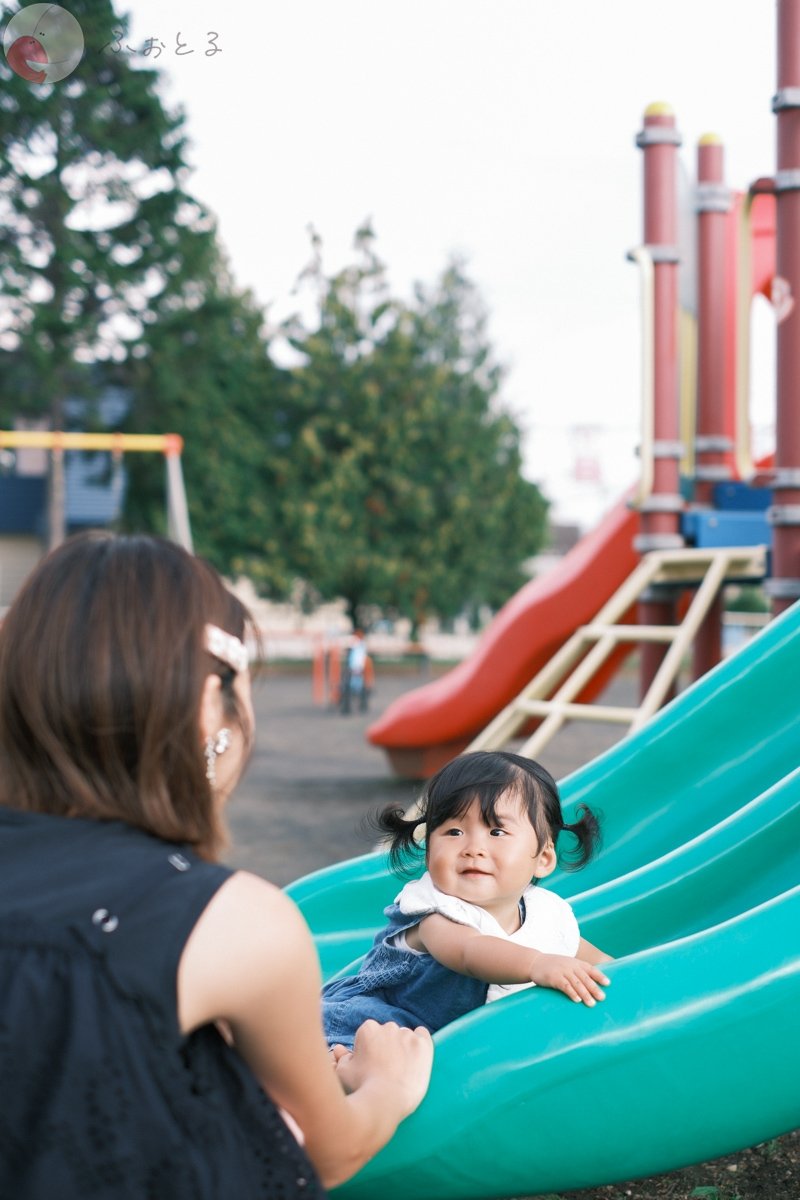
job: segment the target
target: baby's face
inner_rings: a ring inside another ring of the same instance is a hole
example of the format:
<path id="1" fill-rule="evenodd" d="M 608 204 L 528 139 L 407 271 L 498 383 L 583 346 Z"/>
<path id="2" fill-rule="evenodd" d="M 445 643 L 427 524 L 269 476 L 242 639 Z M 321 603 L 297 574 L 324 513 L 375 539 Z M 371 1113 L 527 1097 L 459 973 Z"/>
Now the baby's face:
<path id="1" fill-rule="evenodd" d="M 555 867 L 555 854 L 552 844 L 540 848 L 526 809 L 515 794 L 506 792 L 497 802 L 497 823 L 491 826 L 484 823 L 478 803 L 474 801 L 461 819 L 446 821 L 429 836 L 427 851 L 428 870 L 435 885 L 443 892 L 479 906 L 496 916 L 516 906 L 524 890 L 534 877 L 544 877 Z"/>

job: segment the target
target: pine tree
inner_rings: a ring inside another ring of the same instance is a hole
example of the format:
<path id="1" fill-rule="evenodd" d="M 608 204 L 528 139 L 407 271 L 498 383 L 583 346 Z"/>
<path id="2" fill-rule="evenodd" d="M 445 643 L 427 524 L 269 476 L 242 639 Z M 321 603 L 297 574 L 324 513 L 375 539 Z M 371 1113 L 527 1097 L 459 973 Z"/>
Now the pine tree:
<path id="1" fill-rule="evenodd" d="M 248 293 L 237 291 L 223 264 L 215 271 L 216 286 L 208 287 L 198 307 L 176 309 L 148 328 L 137 354 L 130 381 L 136 398 L 128 427 L 138 432 L 164 422 L 184 436 L 183 468 L 195 549 L 228 576 L 247 575 L 262 593 L 285 598 L 293 582 L 291 555 L 287 547 L 286 509 L 292 506 L 294 476 L 286 375 L 270 361 L 263 332 L 264 315 Z M 142 455 L 131 457 L 125 525 L 163 532 L 163 467 Z"/>
<path id="2" fill-rule="evenodd" d="M 327 598 L 345 597 L 353 622 L 363 622 L 370 604 L 409 617 L 415 629 L 428 616 L 450 617 L 487 603 L 496 608 L 523 582 L 521 564 L 541 546 L 547 505 L 535 485 L 523 479 L 519 427 L 498 399 L 503 375 L 488 341 L 486 312 L 460 261 L 451 262 L 433 287 L 418 286 L 411 305 L 391 297 L 384 267 L 376 255 L 372 230 L 367 224 L 356 235 L 356 262 L 329 278 L 323 271 L 317 241 L 314 261 L 305 274 L 316 289 L 320 318 L 312 327 L 297 319 L 290 328 L 292 343 L 304 361 L 294 372 L 296 505 L 293 544 L 298 573 Z"/>
<path id="3" fill-rule="evenodd" d="M 157 70 L 136 68 L 126 48 L 127 18 L 117 16 L 109 0 L 71 0 L 70 11 L 82 27 L 86 52 L 76 70 L 60 83 L 34 83 L 20 77 L 0 58 L 0 403 L 4 422 L 19 415 L 48 417 L 52 428 L 63 428 L 65 399 L 77 393 L 88 399 L 102 387 L 105 367 L 125 361 L 131 343 L 163 314 L 196 301 L 197 280 L 208 274 L 214 261 L 214 227 L 210 217 L 187 192 L 186 137 L 182 112 L 167 112 L 159 95 Z M 49 510 L 50 544 L 62 540 L 65 526 L 63 478 L 59 454 L 52 455 Z"/>

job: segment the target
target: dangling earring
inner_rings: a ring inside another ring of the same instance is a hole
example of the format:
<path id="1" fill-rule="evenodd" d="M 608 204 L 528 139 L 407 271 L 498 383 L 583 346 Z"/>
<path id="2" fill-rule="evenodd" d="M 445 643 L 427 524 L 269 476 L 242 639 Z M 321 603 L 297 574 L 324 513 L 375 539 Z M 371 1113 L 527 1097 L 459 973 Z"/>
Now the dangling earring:
<path id="1" fill-rule="evenodd" d="M 213 788 L 216 783 L 216 759 L 228 749 L 231 743 L 231 731 L 227 728 L 221 728 L 215 737 L 210 735 L 206 738 L 204 751 L 206 762 L 206 777 Z"/>

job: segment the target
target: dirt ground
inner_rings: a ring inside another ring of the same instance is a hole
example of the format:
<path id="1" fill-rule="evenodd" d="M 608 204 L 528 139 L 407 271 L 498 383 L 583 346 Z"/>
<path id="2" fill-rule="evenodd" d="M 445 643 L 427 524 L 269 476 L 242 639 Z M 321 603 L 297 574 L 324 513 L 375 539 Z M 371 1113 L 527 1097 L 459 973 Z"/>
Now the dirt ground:
<path id="1" fill-rule="evenodd" d="M 558 1200 L 688 1200 L 702 1197 L 706 1200 L 796 1200 L 800 1195 L 800 1130 L 730 1156 L 687 1168 L 665 1175 L 576 1192 L 562 1193 Z"/>
<path id="2" fill-rule="evenodd" d="M 263 673 L 253 691 L 259 731 L 251 763 L 229 811 L 232 842 L 228 862 L 253 871 L 282 886 L 311 871 L 371 850 L 371 839 L 360 823 L 369 811 L 390 801 L 406 805 L 415 798 L 419 785 L 393 777 L 383 754 L 367 744 L 364 735 L 367 725 L 398 695 L 426 681 L 425 673 L 379 671 L 370 713 L 345 716 L 313 705 L 309 670 L 272 668 Z M 562 1194 L 557 1200 L 800 1200 L 800 1130 L 739 1153 L 658 1177 Z M 549 746 L 542 758 L 558 780 L 605 749 L 620 734 L 610 726 L 572 726 Z M 620 680 L 609 694 L 610 703 L 630 703 L 631 681 Z M 709 1105 L 714 1103 L 713 1079 L 709 1083 Z"/>

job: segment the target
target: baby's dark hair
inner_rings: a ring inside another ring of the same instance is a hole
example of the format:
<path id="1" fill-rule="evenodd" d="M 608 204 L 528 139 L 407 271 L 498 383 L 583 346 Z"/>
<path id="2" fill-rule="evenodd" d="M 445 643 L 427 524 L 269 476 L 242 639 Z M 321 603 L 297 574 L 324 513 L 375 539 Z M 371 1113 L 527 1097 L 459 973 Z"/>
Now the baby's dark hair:
<path id="1" fill-rule="evenodd" d="M 458 756 L 443 767 L 429 780 L 415 806 L 415 816 L 406 820 L 403 809 L 393 805 L 383 809 L 376 819 L 377 828 L 388 837 L 390 864 L 397 873 L 406 874 L 419 864 L 418 832 L 424 825 L 426 837 L 447 821 L 460 818 L 475 800 L 479 804 L 483 821 L 489 826 L 497 823 L 497 802 L 509 790 L 519 797 L 526 809 L 541 849 L 551 840 L 565 870 L 576 870 L 586 865 L 599 849 L 601 839 L 599 819 L 585 804 L 578 807 L 578 821 L 570 825 L 564 822 L 557 784 L 548 771 L 535 761 L 505 751 L 477 751 Z M 576 844 L 560 854 L 557 839 L 563 831 L 573 836 Z"/>

